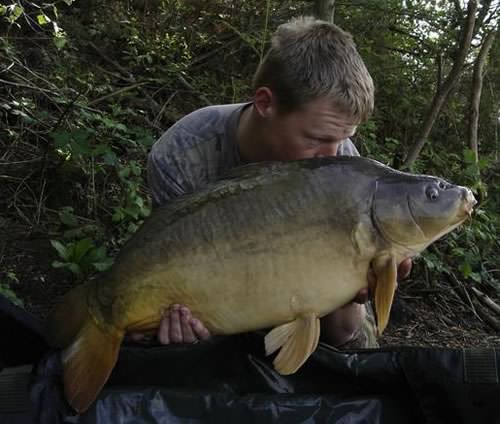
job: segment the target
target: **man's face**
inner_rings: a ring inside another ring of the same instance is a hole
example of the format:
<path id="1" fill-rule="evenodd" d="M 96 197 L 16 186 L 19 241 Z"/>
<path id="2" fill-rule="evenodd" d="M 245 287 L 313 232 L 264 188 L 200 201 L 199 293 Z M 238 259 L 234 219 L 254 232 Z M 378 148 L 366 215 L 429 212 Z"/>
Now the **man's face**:
<path id="1" fill-rule="evenodd" d="M 271 114 L 266 120 L 265 143 L 265 154 L 267 160 L 290 160 L 314 157 L 329 156 L 335 156 L 342 141 L 354 135 L 358 123 L 346 114 L 333 108 L 330 102 L 325 99 L 319 99 L 309 103 L 298 110 L 284 115 L 275 113 Z"/>

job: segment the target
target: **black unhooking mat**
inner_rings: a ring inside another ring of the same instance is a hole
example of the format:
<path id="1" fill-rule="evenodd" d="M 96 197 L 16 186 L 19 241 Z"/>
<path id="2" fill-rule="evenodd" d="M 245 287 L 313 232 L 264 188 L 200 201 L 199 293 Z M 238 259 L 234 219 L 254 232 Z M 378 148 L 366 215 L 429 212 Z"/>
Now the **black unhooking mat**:
<path id="1" fill-rule="evenodd" d="M 58 352 L 45 351 L 37 360 L 32 375 L 30 390 L 33 422 L 53 423 L 288 423 L 399 424 L 404 423 L 500 423 L 500 386 L 498 380 L 499 353 L 492 349 L 469 349 L 463 350 L 412 348 L 402 348 L 341 352 L 321 344 L 304 366 L 293 376 L 281 376 L 273 370 L 270 358 L 265 358 L 263 350 L 263 333 L 252 333 L 232 337 L 214 338 L 209 342 L 186 346 L 161 346 L 155 347 L 123 346 L 116 366 L 108 382 L 96 401 L 84 414 L 76 416 L 64 401 L 60 382 L 61 366 Z M 14 358 L 17 347 L 7 338 L 0 349 L 0 358 Z M 26 319 L 13 319 L 10 324 L 19 326 L 11 330 L 19 334 L 26 330 Z M 32 353 L 43 348 L 33 339 Z M 18 308 L 15 313 L 35 320 Z"/>

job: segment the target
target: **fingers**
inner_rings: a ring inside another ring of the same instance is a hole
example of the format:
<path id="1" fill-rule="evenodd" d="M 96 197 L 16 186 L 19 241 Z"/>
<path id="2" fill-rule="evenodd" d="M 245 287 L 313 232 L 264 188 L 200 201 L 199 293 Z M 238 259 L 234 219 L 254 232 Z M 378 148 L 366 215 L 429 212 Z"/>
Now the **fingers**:
<path id="1" fill-rule="evenodd" d="M 165 311 L 160 322 L 160 324 L 157 335 L 158 341 L 162 344 L 169 344 L 170 342 L 170 314 L 166 311 Z"/>
<path id="2" fill-rule="evenodd" d="M 403 280 L 408 277 L 411 271 L 412 267 L 412 262 L 411 258 L 405 258 L 400 264 L 398 268 L 397 279 L 399 281 Z"/>
<path id="3" fill-rule="evenodd" d="M 181 319 L 181 328 L 183 336 L 183 343 L 193 343 L 197 341 L 197 339 L 194 333 L 190 322 L 192 318 L 190 310 L 186 307 L 181 307 L 180 311 Z"/>
<path id="4" fill-rule="evenodd" d="M 138 332 L 131 332 L 127 334 L 128 339 L 131 341 L 135 342 L 139 342 L 143 341 L 146 337 L 145 334 Z"/>
<path id="5" fill-rule="evenodd" d="M 210 338 L 210 333 L 208 330 L 198 319 L 192 318 L 191 321 L 191 325 L 194 332 L 196 336 L 199 340 L 206 340 Z"/>
<path id="6" fill-rule="evenodd" d="M 183 343 L 183 335 L 181 323 L 180 310 L 180 305 L 173 305 L 169 313 L 169 320 L 170 318 L 169 327 L 170 330 L 169 335 L 170 341 L 173 343 Z"/>
<path id="7" fill-rule="evenodd" d="M 206 340 L 211 337 L 209 332 L 200 320 L 193 318 L 190 311 L 187 307 L 175 304 L 171 306 L 167 311 L 166 309 L 161 320 L 157 335 L 158 340 L 161 344 L 178 343 L 194 343 L 199 340 Z"/>
<path id="8" fill-rule="evenodd" d="M 363 304 L 367 302 L 369 298 L 369 290 L 368 288 L 364 288 L 359 291 L 353 301 L 354 302 L 359 304 Z"/>

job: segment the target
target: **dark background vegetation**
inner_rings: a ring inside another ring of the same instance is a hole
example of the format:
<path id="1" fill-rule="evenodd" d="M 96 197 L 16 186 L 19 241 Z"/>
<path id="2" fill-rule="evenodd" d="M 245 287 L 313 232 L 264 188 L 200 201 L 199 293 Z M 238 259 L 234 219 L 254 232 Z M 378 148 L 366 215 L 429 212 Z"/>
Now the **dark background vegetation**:
<path id="1" fill-rule="evenodd" d="M 245 101 L 251 97 L 250 80 L 266 48 L 271 31 L 294 15 L 313 14 L 318 5 L 311 1 L 217 0 L 68 0 L 48 2 L 0 0 L 0 290 L 41 317 L 67 288 L 108 267 L 120 246 L 138 227 L 151 208 L 145 180 L 145 162 L 150 146 L 173 122 L 204 105 Z M 470 325 L 471 320 L 490 335 L 500 328 L 500 316 L 480 295 L 485 293 L 494 301 L 500 296 L 500 188 L 499 135 L 500 113 L 500 37 L 495 37 L 498 27 L 499 2 L 362 0 L 334 2 L 334 22 L 352 34 L 376 84 L 376 110 L 371 120 L 360 128 L 354 140 L 362 154 L 395 167 L 439 176 L 472 187 L 482 202 L 472 221 L 428 249 L 417 261 L 406 293 L 406 310 L 422 316 L 428 308 L 438 311 L 439 326 Z M 478 117 L 477 148 L 473 140 L 471 95 L 481 93 Z M 474 72 L 488 37 L 490 46 L 484 49 L 483 70 Z"/>

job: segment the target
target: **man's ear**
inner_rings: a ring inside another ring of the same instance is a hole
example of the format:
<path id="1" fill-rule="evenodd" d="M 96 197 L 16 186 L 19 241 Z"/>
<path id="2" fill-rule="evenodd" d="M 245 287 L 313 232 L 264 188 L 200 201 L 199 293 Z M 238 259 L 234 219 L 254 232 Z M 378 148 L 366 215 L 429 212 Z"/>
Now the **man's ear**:
<path id="1" fill-rule="evenodd" d="M 269 118 L 275 116 L 277 111 L 277 101 L 276 97 L 273 93 L 270 88 L 263 86 L 256 89 L 254 96 L 254 104 L 253 102 L 254 109 L 258 114 L 261 118 Z"/>

